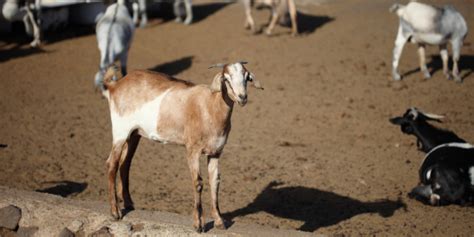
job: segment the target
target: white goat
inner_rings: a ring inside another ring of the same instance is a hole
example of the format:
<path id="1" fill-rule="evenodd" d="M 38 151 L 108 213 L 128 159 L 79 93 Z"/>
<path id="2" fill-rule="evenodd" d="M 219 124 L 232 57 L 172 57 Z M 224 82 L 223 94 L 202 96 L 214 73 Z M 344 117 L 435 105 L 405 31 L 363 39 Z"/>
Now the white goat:
<path id="1" fill-rule="evenodd" d="M 192 5 L 192 0 L 174 0 L 173 6 L 173 10 L 176 17 L 175 22 L 183 22 L 184 19 L 184 24 L 188 25 L 192 23 L 193 18 Z M 133 0 L 133 20 L 136 25 L 138 25 L 139 17 L 141 18 L 140 27 L 145 27 L 147 23 L 146 0 Z"/>
<path id="2" fill-rule="evenodd" d="M 398 72 L 398 67 L 399 61 L 404 45 L 408 41 L 418 44 L 418 51 L 420 59 L 420 69 L 426 78 L 430 78 L 431 76 L 426 66 L 425 55 L 425 44 L 435 45 L 439 45 L 441 57 L 443 62 L 443 72 L 448 79 L 452 79 L 448 67 L 448 59 L 447 42 L 451 43 L 453 54 L 453 69 L 452 73 L 456 82 L 462 82 L 459 75 L 458 64 L 461 48 L 464 39 L 467 34 L 467 25 L 462 15 L 451 6 L 445 6 L 442 8 L 438 8 L 421 3 L 412 1 L 406 5 L 394 4 L 390 9 L 391 12 L 396 12 L 400 19 L 400 22 L 393 52 L 392 71 L 392 76 L 394 80 L 400 80 L 401 76 Z"/>
<path id="3" fill-rule="evenodd" d="M 231 118 L 234 102 L 244 106 L 247 101 L 247 83 L 251 81 L 256 88 L 263 89 L 241 62 L 232 64 L 222 65 L 223 69 L 214 78 L 210 87 L 205 85 L 195 85 L 189 82 L 173 78 L 164 74 L 142 70 L 134 71 L 118 81 L 112 80 L 116 75 L 116 70 L 110 67 L 105 77 L 103 94 L 108 100 L 110 109 L 113 135 L 113 143 L 110 155 L 107 160 L 108 190 L 112 216 L 119 219 L 122 215 L 117 204 L 117 194 L 123 200 L 125 209 L 133 209 L 133 203 L 129 191 L 129 174 L 130 164 L 141 137 L 164 143 L 174 143 L 186 146 L 188 164 L 192 177 L 194 198 L 193 225 L 197 232 L 203 231 L 204 219 L 202 215 L 201 194 L 203 184 L 199 169 L 199 159 L 202 153 L 207 156 L 209 179 L 212 202 L 212 215 L 214 219 L 214 226 L 225 229 L 225 225 L 221 217 L 218 204 L 218 193 L 219 183 L 218 160 L 226 143 L 231 127 Z M 120 184 L 117 191 L 115 182 L 118 168 L 120 172 Z"/>
<path id="4" fill-rule="evenodd" d="M 288 20 L 288 16 L 289 14 L 291 19 L 292 33 L 294 36 L 298 34 L 297 13 L 296 6 L 294 0 L 242 0 L 244 5 L 246 17 L 245 28 L 250 29 L 254 32 L 256 32 L 255 24 L 251 12 L 252 6 L 255 4 L 259 5 L 268 6 L 271 8 L 272 14 L 270 22 L 268 27 L 265 31 L 266 35 L 271 35 L 272 31 L 278 20 L 285 24 Z"/>
<path id="5" fill-rule="evenodd" d="M 2 8 L 2 13 L 5 19 L 12 22 L 15 21 L 23 21 L 25 26 L 25 30 L 28 35 L 32 35 L 35 39 L 29 44 L 33 47 L 39 47 L 41 43 L 41 30 L 39 26 L 39 15 L 41 7 L 41 0 L 35 0 L 33 5 L 30 1 L 26 1 L 24 6 L 20 6 L 20 0 L 6 0 Z M 38 19 L 35 18 L 32 12 L 32 8 L 38 12 Z"/>
<path id="6" fill-rule="evenodd" d="M 118 60 L 120 60 L 122 76 L 127 74 L 126 65 L 127 67 L 128 51 L 132 41 L 134 30 L 134 25 L 127 8 L 124 4 L 124 0 L 120 0 L 116 3 L 111 5 L 107 8 L 105 13 L 99 20 L 96 26 L 96 35 L 101 56 L 99 70 L 95 76 L 95 85 L 103 90 L 103 77 L 108 67 Z"/>

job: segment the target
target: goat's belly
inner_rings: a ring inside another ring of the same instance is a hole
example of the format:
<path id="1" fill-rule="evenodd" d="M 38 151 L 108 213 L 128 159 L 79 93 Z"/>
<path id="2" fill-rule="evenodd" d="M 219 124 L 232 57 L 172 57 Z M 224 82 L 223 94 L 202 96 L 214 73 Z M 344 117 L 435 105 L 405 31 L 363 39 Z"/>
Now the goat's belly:
<path id="1" fill-rule="evenodd" d="M 225 136 L 220 136 L 210 140 L 207 145 L 205 149 L 204 148 L 204 153 L 207 155 L 215 155 L 221 153 L 226 143 L 227 137 Z"/>
<path id="2" fill-rule="evenodd" d="M 434 45 L 438 45 L 446 43 L 446 38 L 444 35 L 433 33 L 418 33 L 413 36 L 414 43 L 424 43 Z"/>

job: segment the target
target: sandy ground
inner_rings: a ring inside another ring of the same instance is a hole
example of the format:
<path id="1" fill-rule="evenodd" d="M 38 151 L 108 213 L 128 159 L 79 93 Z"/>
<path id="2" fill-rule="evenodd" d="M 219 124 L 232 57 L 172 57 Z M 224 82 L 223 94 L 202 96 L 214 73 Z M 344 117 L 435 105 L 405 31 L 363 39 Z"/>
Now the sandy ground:
<path id="1" fill-rule="evenodd" d="M 460 65 L 464 83 L 458 84 L 443 77 L 436 46 L 427 49 L 429 67 L 434 73 L 432 79 L 424 80 L 418 71 L 416 47 L 408 44 L 401 59 L 400 69 L 406 76 L 402 82 L 393 82 L 390 77 L 391 54 L 398 24 L 398 18 L 387 11 L 393 1 L 384 0 L 322 1 L 301 1 L 300 8 L 301 37 L 291 38 L 289 28 L 276 27 L 274 36 L 252 35 L 243 28 L 244 16 L 240 4 L 213 3 L 201 0 L 195 3 L 196 22 L 190 26 L 154 19 L 148 28 L 137 30 L 129 57 L 129 68 L 158 70 L 198 83 L 210 83 L 215 71 L 206 69 L 211 64 L 245 59 L 251 63 L 247 66 L 264 84 L 265 91 L 250 89 L 248 106 L 234 108 L 232 132 L 220 162 L 221 178 L 220 208 L 227 219 L 239 223 L 253 223 L 285 229 L 296 229 L 323 234 L 364 235 L 465 236 L 474 234 L 473 208 L 456 206 L 430 207 L 407 198 L 407 192 L 418 183 L 418 167 L 424 154 L 417 150 L 414 137 L 405 136 L 387 120 L 401 114 L 411 105 L 430 112 L 447 115 L 444 123 L 436 125 L 451 130 L 466 140 L 474 143 L 474 100 L 472 93 L 474 86 L 474 36 L 470 33 L 465 41 Z M 0 183 L 10 187 L 54 193 L 82 200 L 106 201 L 105 161 L 111 147 L 111 129 L 107 102 L 93 89 L 93 77 L 98 67 L 99 54 L 93 32 L 89 28 L 49 35 L 49 42 L 40 50 L 28 49 L 27 41 L 17 44 L 18 37 L 2 36 L 0 40 L 0 161 Z M 191 181 L 182 147 L 142 141 L 133 162 L 131 173 L 131 192 L 137 208 L 173 212 L 190 216 L 192 204 Z M 465 17 L 474 33 L 474 1 L 455 0 L 451 2 Z M 268 18 L 268 11 L 258 11 L 256 15 L 257 22 L 262 25 Z M 204 189 L 205 213 L 209 208 L 209 194 L 207 184 Z M 440 6 L 448 1 L 434 0 Z M 201 169 L 206 170 L 203 158 Z"/>

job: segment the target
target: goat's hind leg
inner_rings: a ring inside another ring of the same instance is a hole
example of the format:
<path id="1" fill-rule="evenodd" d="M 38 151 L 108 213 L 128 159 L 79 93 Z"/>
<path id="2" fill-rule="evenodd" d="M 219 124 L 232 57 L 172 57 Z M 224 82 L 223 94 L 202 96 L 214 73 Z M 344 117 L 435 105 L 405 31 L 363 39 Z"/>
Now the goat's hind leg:
<path id="1" fill-rule="evenodd" d="M 425 47 L 425 45 L 423 44 L 419 44 L 418 46 L 418 50 L 420 66 L 420 70 L 423 74 L 424 78 L 427 79 L 431 78 L 430 72 L 428 70 L 426 64 Z"/>
<path id="2" fill-rule="evenodd" d="M 118 196 L 123 200 L 124 204 L 124 210 L 134 210 L 133 202 L 129 190 L 129 173 L 132 160 L 140 140 L 140 136 L 135 130 L 130 136 L 128 140 L 126 145 L 124 145 L 125 149 L 123 149 L 121 156 L 119 167 L 120 173 L 120 180 L 118 188 Z"/>
<path id="3" fill-rule="evenodd" d="M 395 41 L 395 46 L 393 50 L 392 67 L 392 76 L 394 80 L 401 80 L 401 76 L 398 72 L 398 67 L 401 54 L 403 50 L 403 48 L 406 43 L 408 39 L 408 36 L 404 35 L 403 30 L 401 25 L 400 25 L 398 30 L 397 37 Z"/>
<path id="4" fill-rule="evenodd" d="M 453 58 L 453 69 L 452 74 L 456 82 L 461 83 L 462 81 L 462 80 L 459 74 L 458 62 L 460 58 L 460 53 L 461 47 L 463 43 L 461 40 L 454 40 L 450 43 L 452 44 Z"/>
<path id="5" fill-rule="evenodd" d="M 119 208 L 117 204 L 116 179 L 116 175 L 118 170 L 119 162 L 123 151 L 126 145 L 125 141 L 118 141 L 113 144 L 111 152 L 106 162 L 107 169 L 108 183 L 108 190 L 109 202 L 111 209 L 111 215 L 117 220 L 121 218 L 121 213 Z"/>
<path id="6" fill-rule="evenodd" d="M 246 18 L 245 27 L 246 29 L 250 29 L 253 33 L 256 33 L 255 24 L 255 23 L 252 16 L 251 11 L 252 11 L 251 9 L 252 5 L 251 0 L 243 0 L 243 4 L 244 4 Z"/>
<path id="7" fill-rule="evenodd" d="M 443 73 L 446 77 L 449 80 L 453 79 L 452 78 L 449 71 L 448 64 L 449 59 L 448 54 L 447 45 L 445 44 L 443 44 L 439 46 L 440 50 L 440 55 L 442 60 L 443 68 Z"/>
<path id="8" fill-rule="evenodd" d="M 213 217 L 214 221 L 214 227 L 221 229 L 225 229 L 226 228 L 225 223 L 222 218 L 220 214 L 219 206 L 218 201 L 218 197 L 220 177 L 218 166 L 219 155 L 213 157 L 209 156 L 208 157 L 208 171 L 209 181 L 211 194 L 211 198 L 212 204 L 211 202 L 212 209 L 211 213 Z"/>

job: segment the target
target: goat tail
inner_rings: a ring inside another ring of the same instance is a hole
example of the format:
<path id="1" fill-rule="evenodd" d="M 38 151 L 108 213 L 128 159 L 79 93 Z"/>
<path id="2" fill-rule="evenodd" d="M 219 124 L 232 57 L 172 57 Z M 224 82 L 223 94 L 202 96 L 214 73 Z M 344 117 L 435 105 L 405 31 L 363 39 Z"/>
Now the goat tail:
<path id="1" fill-rule="evenodd" d="M 102 94 L 106 97 L 108 97 L 108 90 L 116 84 L 116 82 L 122 78 L 122 76 L 118 71 L 118 69 L 116 65 L 112 65 L 108 67 L 104 75 L 103 80 Z"/>

